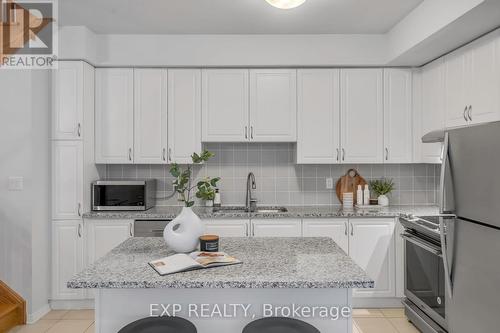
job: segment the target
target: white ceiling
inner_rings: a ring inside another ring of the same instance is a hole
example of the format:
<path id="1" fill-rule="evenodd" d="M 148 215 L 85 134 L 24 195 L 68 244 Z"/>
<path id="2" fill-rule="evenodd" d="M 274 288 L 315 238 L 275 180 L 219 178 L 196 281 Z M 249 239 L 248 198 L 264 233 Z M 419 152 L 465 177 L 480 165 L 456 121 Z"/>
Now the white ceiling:
<path id="1" fill-rule="evenodd" d="M 289 10 L 281 10 L 268 5 L 265 0 L 59 0 L 59 17 L 61 26 L 84 25 L 97 33 L 110 34 L 380 34 L 388 31 L 424 0 L 309 0 L 302 6 Z"/>

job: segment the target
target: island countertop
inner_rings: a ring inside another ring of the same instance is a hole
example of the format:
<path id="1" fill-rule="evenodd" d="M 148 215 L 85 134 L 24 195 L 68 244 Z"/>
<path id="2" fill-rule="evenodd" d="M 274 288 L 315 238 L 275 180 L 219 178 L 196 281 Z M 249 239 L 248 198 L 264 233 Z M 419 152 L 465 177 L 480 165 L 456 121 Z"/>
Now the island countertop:
<path id="1" fill-rule="evenodd" d="M 174 254 L 166 245 L 163 238 L 136 238 L 128 239 L 102 258 L 77 275 L 66 284 L 70 288 L 94 288 L 99 289 L 136 288 L 374 288 L 374 282 L 331 238 L 221 238 L 220 249 L 241 260 L 243 264 L 184 272 L 165 276 L 161 276 L 148 265 L 149 261 Z"/>

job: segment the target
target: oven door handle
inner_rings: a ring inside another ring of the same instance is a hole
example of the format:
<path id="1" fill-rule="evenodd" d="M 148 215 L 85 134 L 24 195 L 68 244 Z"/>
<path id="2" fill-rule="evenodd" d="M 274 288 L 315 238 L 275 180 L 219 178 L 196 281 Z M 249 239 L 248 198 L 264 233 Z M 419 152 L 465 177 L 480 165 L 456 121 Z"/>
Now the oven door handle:
<path id="1" fill-rule="evenodd" d="M 435 255 L 439 256 L 440 257 L 442 256 L 442 252 L 440 248 L 426 241 L 416 237 L 407 233 L 404 233 L 400 236 L 404 239 L 430 252 Z"/>

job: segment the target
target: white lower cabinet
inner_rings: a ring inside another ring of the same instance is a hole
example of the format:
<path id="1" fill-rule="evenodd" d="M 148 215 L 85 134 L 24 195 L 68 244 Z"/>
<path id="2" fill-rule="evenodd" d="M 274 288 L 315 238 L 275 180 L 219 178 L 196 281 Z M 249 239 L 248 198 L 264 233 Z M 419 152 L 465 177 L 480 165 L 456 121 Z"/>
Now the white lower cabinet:
<path id="1" fill-rule="evenodd" d="M 68 289 L 65 284 L 76 274 L 84 268 L 84 244 L 83 237 L 84 233 L 82 220 L 60 220 L 52 222 L 52 300 L 60 300 L 83 299 L 85 296 L 85 289 Z"/>
<path id="2" fill-rule="evenodd" d="M 131 237 L 133 237 L 133 228 L 134 220 L 85 220 L 86 230 L 86 252 L 87 264 L 91 264 L 106 254 L 121 243 Z"/>
<path id="3" fill-rule="evenodd" d="M 349 219 L 350 226 L 349 255 L 375 282 L 375 288 L 371 289 L 354 289 L 353 296 L 358 297 L 395 297 L 396 293 L 395 280 L 396 276 L 395 261 L 395 239 L 394 235 L 395 227 L 395 219 L 366 218 L 360 219 Z"/>
<path id="4" fill-rule="evenodd" d="M 249 220 L 235 219 L 222 219 L 220 220 L 208 220 L 204 221 L 206 226 L 205 233 L 208 234 L 213 234 L 217 235 L 221 237 L 245 237 L 249 236 L 249 227 L 250 223 Z"/>
<path id="5" fill-rule="evenodd" d="M 349 223 L 348 219 L 304 219 L 302 227 L 304 237 L 330 237 L 341 247 L 344 252 L 348 253 L 349 249 L 348 224 Z"/>
<path id="6" fill-rule="evenodd" d="M 257 237 L 301 237 L 302 234 L 301 221 L 300 219 L 256 219 L 251 221 L 252 230 L 251 235 Z"/>

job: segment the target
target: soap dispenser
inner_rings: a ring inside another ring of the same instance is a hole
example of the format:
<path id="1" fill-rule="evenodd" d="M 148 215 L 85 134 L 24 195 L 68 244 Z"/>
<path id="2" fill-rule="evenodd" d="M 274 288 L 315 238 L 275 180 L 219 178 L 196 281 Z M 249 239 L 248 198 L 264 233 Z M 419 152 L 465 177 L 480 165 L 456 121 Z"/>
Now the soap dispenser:
<path id="1" fill-rule="evenodd" d="M 370 202 L 370 192 L 368 184 L 365 184 L 364 193 L 363 191 L 364 200 L 365 204 L 369 204 Z"/>
<path id="2" fill-rule="evenodd" d="M 356 195 L 357 203 L 358 207 L 359 205 L 363 205 L 364 204 L 363 197 L 363 193 L 362 186 L 360 185 L 358 185 L 357 192 L 357 197 Z"/>

